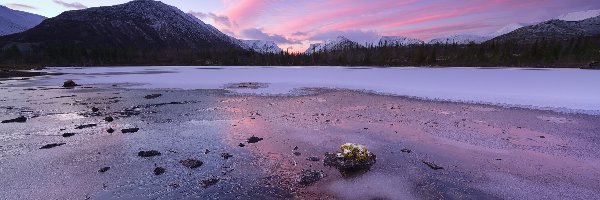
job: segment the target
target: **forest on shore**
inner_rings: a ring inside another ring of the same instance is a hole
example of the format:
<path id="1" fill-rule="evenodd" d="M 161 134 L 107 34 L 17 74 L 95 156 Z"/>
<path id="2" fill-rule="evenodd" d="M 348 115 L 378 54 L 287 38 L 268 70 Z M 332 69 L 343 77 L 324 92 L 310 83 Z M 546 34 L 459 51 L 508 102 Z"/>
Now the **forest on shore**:
<path id="1" fill-rule="evenodd" d="M 542 40 L 526 43 L 489 41 L 481 44 L 420 44 L 405 46 L 380 46 L 372 45 L 347 47 L 347 48 L 309 54 L 284 52 L 264 54 L 240 49 L 220 50 L 166 49 L 150 49 L 116 48 L 100 46 L 85 46 L 78 44 L 56 44 L 45 46 L 28 45 L 18 44 L 5 46 L 0 52 L 0 65 L 4 68 L 61 66 L 136 66 L 195 65 L 242 66 L 401 66 L 451 66 L 474 67 L 551 67 L 600 68 L 600 36 L 593 37 L 581 37 L 557 41 Z"/>

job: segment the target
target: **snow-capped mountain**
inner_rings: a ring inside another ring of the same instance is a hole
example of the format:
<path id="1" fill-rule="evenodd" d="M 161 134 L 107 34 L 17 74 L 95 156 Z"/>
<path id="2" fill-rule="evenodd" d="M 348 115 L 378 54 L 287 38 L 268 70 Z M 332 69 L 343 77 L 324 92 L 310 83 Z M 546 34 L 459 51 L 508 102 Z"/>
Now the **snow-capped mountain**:
<path id="1" fill-rule="evenodd" d="M 564 14 L 560 16 L 559 16 L 555 19 L 566 21 L 579 21 L 595 17 L 600 16 L 600 9 L 596 10 L 591 10 L 575 12 Z"/>
<path id="2" fill-rule="evenodd" d="M 563 40 L 578 37 L 595 36 L 600 35 L 600 16 L 590 18 L 580 21 L 549 20 L 541 23 L 521 28 L 507 34 L 495 38 L 492 40 L 499 42 L 505 41 L 534 42 L 541 39 L 550 40 Z"/>
<path id="3" fill-rule="evenodd" d="M 31 28 L 39 24 L 46 19 L 45 17 L 38 15 L 20 11 L 14 10 L 0 5 L 0 36 L 5 35 L 22 32 Z"/>
<path id="4" fill-rule="evenodd" d="M 309 48 L 305 51 L 305 54 L 310 54 L 318 52 L 326 52 L 340 50 L 348 48 L 352 48 L 361 46 L 363 46 L 358 43 L 350 40 L 343 36 L 338 36 L 337 38 L 324 41 L 323 43 L 311 44 Z"/>
<path id="5" fill-rule="evenodd" d="M 490 36 L 470 35 L 466 34 L 464 35 L 454 35 L 447 37 L 434 38 L 427 43 L 432 44 L 467 44 L 471 43 L 480 44 L 492 38 Z"/>
<path id="6" fill-rule="evenodd" d="M 256 52 L 263 53 L 279 53 L 283 51 L 280 47 L 278 47 L 276 43 L 272 41 L 256 40 L 243 40 L 241 41 L 247 45 L 250 49 Z"/>
<path id="7" fill-rule="evenodd" d="M 241 42 L 226 35 L 214 28 L 172 6 L 153 0 L 136 0 L 127 3 L 113 6 L 99 7 L 65 12 L 55 17 L 46 20 L 36 27 L 24 32 L 0 38 L 0 47 L 9 43 L 38 43 L 51 45 L 56 43 L 65 44 L 77 44 L 81 46 L 102 46 L 112 48 L 157 49 L 240 49 Z"/>
<path id="8" fill-rule="evenodd" d="M 378 43 L 379 46 L 405 46 L 424 43 L 422 40 L 411 38 L 406 37 L 402 36 L 382 36 Z"/>

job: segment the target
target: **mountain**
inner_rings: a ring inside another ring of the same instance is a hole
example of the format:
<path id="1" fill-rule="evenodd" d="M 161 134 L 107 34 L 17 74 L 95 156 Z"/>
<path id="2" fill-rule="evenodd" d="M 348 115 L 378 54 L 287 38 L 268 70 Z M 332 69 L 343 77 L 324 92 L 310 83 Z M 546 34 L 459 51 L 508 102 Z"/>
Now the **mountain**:
<path id="1" fill-rule="evenodd" d="M 34 46 L 45 46 L 50 47 L 70 45 L 89 47 L 140 49 L 159 49 L 164 50 L 173 49 L 180 50 L 198 49 L 211 50 L 241 49 L 239 41 L 224 34 L 210 26 L 172 6 L 153 0 L 136 0 L 127 3 L 113 6 L 99 7 L 65 12 L 53 18 L 47 19 L 37 26 L 24 32 L 7 36 L 0 38 L 0 47 L 10 44 L 34 44 Z"/>
<path id="2" fill-rule="evenodd" d="M 545 40 L 564 40 L 572 38 L 581 37 L 597 36 L 600 35 L 600 16 L 590 18 L 580 21 L 550 20 L 541 23 L 524 27 L 504 35 L 495 38 L 491 41 L 499 42 L 510 41 L 515 41 L 525 43 L 532 43 L 538 40 L 544 39 Z"/>
<path id="3" fill-rule="evenodd" d="M 324 41 L 323 43 L 311 44 L 309 48 L 305 51 L 305 54 L 310 54 L 318 52 L 326 52 L 340 50 L 362 46 L 356 42 L 350 40 L 343 36 L 338 36 L 337 38 L 329 40 Z"/>
<path id="4" fill-rule="evenodd" d="M 492 38 L 489 36 L 469 35 L 453 35 L 453 36 L 437 38 L 433 39 L 428 42 L 430 44 L 466 44 L 473 43 L 477 44 L 482 43 Z"/>
<path id="5" fill-rule="evenodd" d="M 566 21 L 580 21 L 591 18 L 595 17 L 600 16 L 600 9 L 598 10 L 591 10 L 575 12 L 564 14 L 556 18 L 556 19 Z"/>
<path id="6" fill-rule="evenodd" d="M 256 40 L 242 40 L 242 42 L 252 50 L 259 53 L 281 53 L 283 50 L 275 44 L 276 43 L 272 41 Z"/>
<path id="7" fill-rule="evenodd" d="M 45 17 L 38 15 L 20 11 L 14 10 L 0 5 L 0 36 L 5 35 L 22 32 L 31 28 L 39 24 L 46 19 Z"/>
<path id="8" fill-rule="evenodd" d="M 400 36 L 384 36 L 379 40 L 378 45 L 381 46 L 406 46 L 416 44 L 420 44 L 424 43 L 422 40 L 411 38 Z"/>

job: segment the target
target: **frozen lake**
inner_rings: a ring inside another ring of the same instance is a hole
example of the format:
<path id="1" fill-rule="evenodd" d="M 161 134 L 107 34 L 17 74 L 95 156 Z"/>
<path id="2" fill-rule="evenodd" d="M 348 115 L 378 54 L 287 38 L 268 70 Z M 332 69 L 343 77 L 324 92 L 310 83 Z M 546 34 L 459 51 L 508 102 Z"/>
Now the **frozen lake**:
<path id="1" fill-rule="evenodd" d="M 81 84 L 97 84 L 136 83 L 130 87 L 139 88 L 209 89 L 226 88 L 228 84 L 248 82 L 264 83 L 265 87 L 254 89 L 229 89 L 242 93 L 269 94 L 285 94 L 298 88 L 315 87 L 366 90 L 389 94 L 456 101 L 475 102 L 531 107 L 547 109 L 573 111 L 596 114 L 600 113 L 600 71 L 573 69 L 511 69 L 451 68 L 380 68 L 358 67 L 193 67 L 103 67 L 81 68 L 50 68 L 45 71 L 64 73 L 64 75 L 40 77 L 32 81 L 37 85 L 60 85 L 65 79 L 72 79 Z"/>

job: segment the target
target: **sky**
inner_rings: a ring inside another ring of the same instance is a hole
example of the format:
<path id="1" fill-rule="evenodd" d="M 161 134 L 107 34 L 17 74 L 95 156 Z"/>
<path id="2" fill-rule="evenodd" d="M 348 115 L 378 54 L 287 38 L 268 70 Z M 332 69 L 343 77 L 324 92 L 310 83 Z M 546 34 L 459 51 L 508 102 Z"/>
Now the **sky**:
<path id="1" fill-rule="evenodd" d="M 303 51 L 311 44 L 342 35 L 360 43 L 375 42 L 382 36 L 404 36 L 421 39 L 426 41 L 433 38 L 459 34 L 470 34 L 483 35 L 492 33 L 511 23 L 534 23 L 544 21 L 566 13 L 587 10 L 600 9 L 600 0 L 327 0 L 162 0 L 164 3 L 175 6 L 185 12 L 191 13 L 205 22 L 213 25 L 226 34 L 242 39 L 274 40 L 282 49 L 292 51 Z M 65 11 L 120 4 L 128 2 L 127 0 L 0 0 L 0 4 L 16 10 L 24 11 L 49 17 L 53 17 Z"/>

